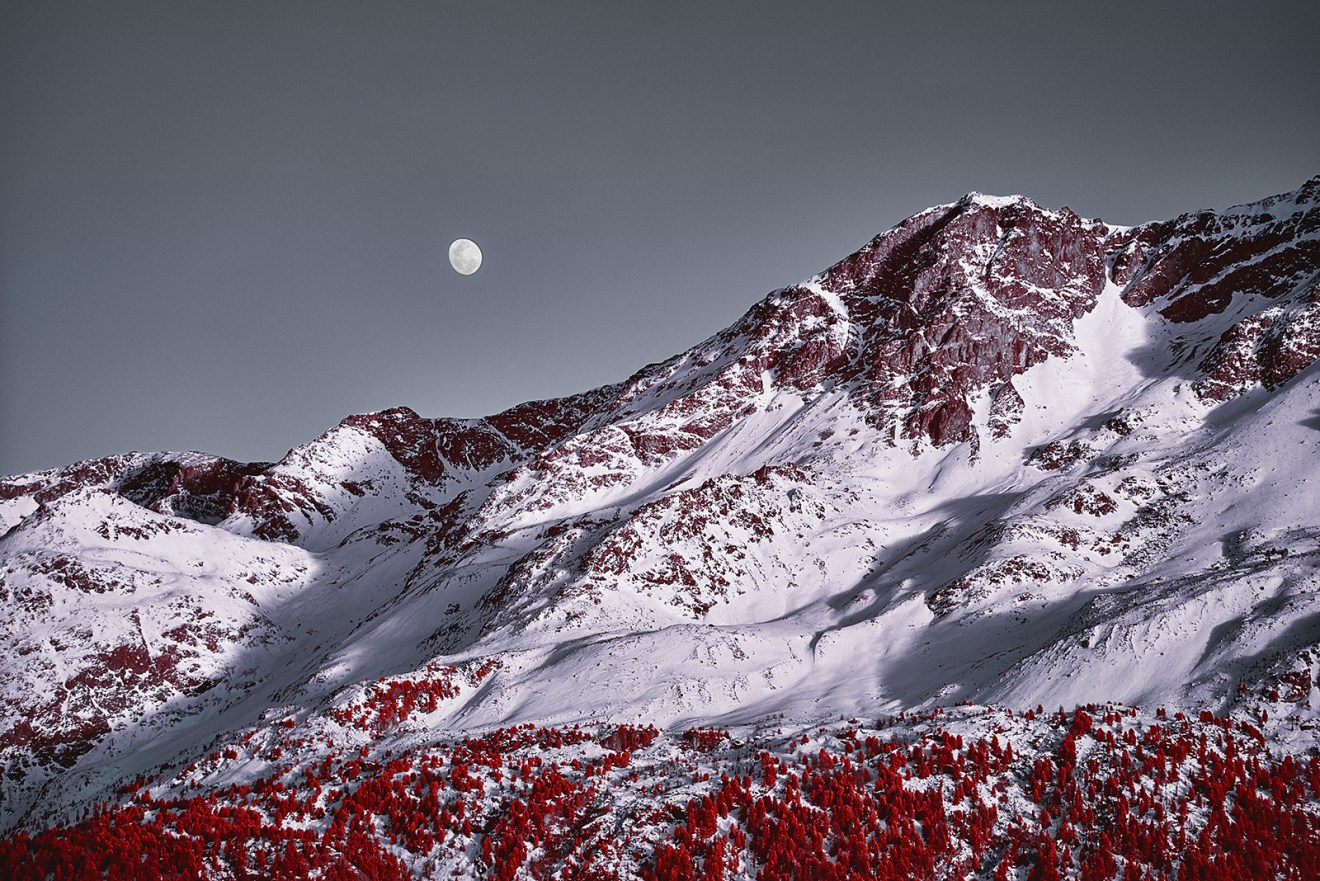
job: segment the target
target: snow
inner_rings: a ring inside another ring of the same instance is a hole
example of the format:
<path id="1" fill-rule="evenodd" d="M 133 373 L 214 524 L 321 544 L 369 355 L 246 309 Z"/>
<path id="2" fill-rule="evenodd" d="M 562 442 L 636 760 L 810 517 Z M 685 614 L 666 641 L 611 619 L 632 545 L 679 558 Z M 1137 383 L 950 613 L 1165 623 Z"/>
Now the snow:
<path id="1" fill-rule="evenodd" d="M 986 207 L 1000 209 L 1014 206 L 1028 200 L 1023 196 L 1019 195 L 999 196 L 989 195 L 973 191 L 967 194 L 966 199 L 972 203 Z"/>

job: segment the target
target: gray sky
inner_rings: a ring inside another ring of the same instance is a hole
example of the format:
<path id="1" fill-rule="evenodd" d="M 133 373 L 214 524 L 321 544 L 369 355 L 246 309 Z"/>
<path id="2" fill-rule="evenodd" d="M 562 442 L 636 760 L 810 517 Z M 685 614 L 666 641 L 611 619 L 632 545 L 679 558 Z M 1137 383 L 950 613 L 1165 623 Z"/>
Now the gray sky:
<path id="1" fill-rule="evenodd" d="M 73 4 L 8 1 L 0 12 L 0 474 L 128 450 L 199 449 L 241 459 L 274 459 L 350 414 L 406 403 L 425 415 L 473 416 L 618 380 L 721 329 L 768 291 L 814 273 L 909 214 L 968 192 L 1017 193 L 1116 223 L 1134 223 L 1292 190 L 1320 169 L 1320 3 L 1287 3 L 855 3 L 251 3 Z M 470 278 L 447 268 L 447 243 L 461 235 L 479 242 L 487 262 Z"/>

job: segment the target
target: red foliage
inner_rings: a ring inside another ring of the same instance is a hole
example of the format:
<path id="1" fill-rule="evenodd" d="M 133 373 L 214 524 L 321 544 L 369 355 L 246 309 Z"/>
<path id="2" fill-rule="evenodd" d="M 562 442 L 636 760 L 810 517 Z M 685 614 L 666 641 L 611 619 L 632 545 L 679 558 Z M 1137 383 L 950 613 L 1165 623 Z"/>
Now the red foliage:
<path id="1" fill-rule="evenodd" d="M 330 712 L 331 717 L 341 724 L 380 734 L 393 729 L 416 714 L 426 714 L 436 711 L 441 701 L 457 697 L 463 684 L 477 685 L 501 665 L 497 659 L 485 659 L 479 662 L 466 664 L 463 671 L 452 665 L 429 665 L 422 670 L 418 678 L 406 677 L 379 680 L 368 687 L 364 698 Z"/>
<path id="2" fill-rule="evenodd" d="M 685 731 L 682 736 L 682 742 L 685 747 L 705 752 L 709 752 L 715 749 L 729 739 L 730 733 L 724 730 L 692 728 Z"/>
<path id="3" fill-rule="evenodd" d="M 659 730 L 653 726 L 642 727 L 629 725 L 618 725 L 613 732 L 601 740 L 601 745 L 612 750 L 625 751 L 632 751 L 650 746 L 660 734 Z"/>
<path id="4" fill-rule="evenodd" d="M 120 791 L 124 801 L 70 825 L 0 839 L 0 875 L 15 881 L 177 878 L 234 879 L 394 879 L 425 877 L 598 881 L 625 876 L 657 881 L 736 879 L 963 879 L 1176 881 L 1262 878 L 1295 881 L 1320 877 L 1320 759 L 1271 754 L 1256 729 L 1213 716 L 1136 718 L 1120 710 L 1085 708 L 1069 714 L 986 712 L 978 727 L 955 733 L 940 712 L 885 721 L 868 730 L 857 724 L 737 742 L 725 731 L 692 728 L 674 738 L 649 727 L 622 725 L 606 729 L 515 727 L 397 755 L 368 748 L 300 763 L 249 784 L 165 798 L 153 796 L 141 779 Z M 1030 745 L 1017 752 L 996 734 L 972 736 L 967 730 L 1017 732 Z"/>

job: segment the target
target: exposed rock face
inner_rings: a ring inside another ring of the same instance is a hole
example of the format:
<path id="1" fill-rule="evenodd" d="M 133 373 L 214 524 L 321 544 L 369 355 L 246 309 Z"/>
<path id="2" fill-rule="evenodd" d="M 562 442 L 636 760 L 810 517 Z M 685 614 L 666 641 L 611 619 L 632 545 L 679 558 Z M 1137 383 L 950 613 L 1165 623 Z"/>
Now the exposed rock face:
<path id="1" fill-rule="evenodd" d="M 1105 280 L 1107 226 L 1084 220 L 1069 210 L 1050 212 L 1025 199 L 993 199 L 972 194 L 955 205 L 917 215 L 825 272 L 817 283 L 838 293 L 855 325 L 866 328 L 846 376 L 857 381 L 859 397 L 869 405 L 872 422 L 882 429 L 895 419 L 902 437 L 942 445 L 966 441 L 972 436 L 972 399 L 988 386 L 1003 384 L 1048 357 L 1070 354 L 1073 321 L 1093 308 Z"/>
<path id="2" fill-rule="evenodd" d="M 997 438 L 1005 437 L 1011 432 L 1013 425 L 1020 422 L 1026 404 L 1011 381 L 1005 383 L 993 392 L 991 399 L 992 403 L 990 411 L 989 426 L 992 437 Z"/>
<path id="3" fill-rule="evenodd" d="M 125 474 L 119 482 L 118 492 L 128 500 L 157 512 L 209 524 L 218 523 L 236 510 L 242 481 L 260 474 L 270 466 L 265 463 L 243 464 L 221 458 L 190 462 L 168 459 L 158 459 Z"/>
<path id="4" fill-rule="evenodd" d="M 1123 299 L 1131 305 L 1142 306 L 1161 300 L 1160 314 L 1176 323 L 1194 322 L 1224 311 L 1236 297 L 1256 295 L 1273 298 L 1286 295 L 1315 272 L 1320 259 L 1320 213 L 1315 210 L 1320 196 L 1320 177 L 1315 177 L 1298 190 L 1225 212 L 1204 211 L 1185 215 L 1173 221 L 1137 227 L 1114 257 L 1114 279 L 1125 286 Z"/>
<path id="5" fill-rule="evenodd" d="M 893 710 L 958 699 L 1027 704 L 1108 699 L 1206 706 L 1320 705 L 1300 658 L 1320 657 L 1304 623 L 1320 613 L 1320 507 L 1313 424 L 1320 400 L 1320 177 L 1296 192 L 1236 208 L 1121 229 L 1023 199 L 972 195 L 911 217 L 815 277 L 769 294 L 728 330 L 614 385 L 473 420 L 427 419 L 405 407 L 351 417 L 277 462 L 246 464 L 198 453 L 123 454 L 0 481 L 0 646 L 13 663 L 0 689 L 0 807 L 6 825 L 26 818 L 43 790 L 49 811 L 84 804 L 83 778 L 104 781 L 200 752 L 216 734 L 293 712 L 325 722 L 328 741 L 362 734 L 344 718 L 434 729 L 625 716 L 655 720 Z M 369 692 L 390 705 L 388 714 L 349 712 Z M 422 703 L 397 676 L 434 684 Z M 465 679 L 432 683 L 442 670 L 481 670 Z"/>
<path id="6" fill-rule="evenodd" d="M 1313 272 L 1308 281 L 1296 288 L 1294 295 L 1239 320 L 1226 330 L 1198 366 L 1205 375 L 1193 384 L 1197 394 L 1208 401 L 1224 401 L 1258 385 L 1275 390 L 1320 358 L 1320 277 Z"/>

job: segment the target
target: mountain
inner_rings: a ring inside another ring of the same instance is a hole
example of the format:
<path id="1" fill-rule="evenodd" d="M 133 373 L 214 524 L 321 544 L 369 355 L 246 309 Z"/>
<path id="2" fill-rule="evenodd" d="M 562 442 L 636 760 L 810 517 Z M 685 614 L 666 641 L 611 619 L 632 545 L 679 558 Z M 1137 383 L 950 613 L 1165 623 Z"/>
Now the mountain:
<path id="1" fill-rule="evenodd" d="M 1320 652 L 1320 176 L 1291 194 L 1127 228 L 1015 198 L 973 194 L 909 218 L 818 275 L 770 294 L 727 330 L 618 384 L 473 420 L 423 418 L 406 407 L 352 417 L 274 463 L 241 463 L 199 453 L 129 453 L 0 480 L 0 637 L 7 673 L 0 685 L 0 828 L 25 836 L 50 824 L 125 822 L 106 802 L 134 804 L 159 820 L 161 799 L 307 775 L 350 753 L 384 768 L 389 751 L 453 750 L 493 731 L 522 731 L 504 751 L 526 762 L 537 732 L 555 731 L 555 749 L 600 742 L 615 752 L 659 750 L 648 773 L 681 755 L 699 758 L 683 773 L 726 772 L 752 742 L 787 757 L 801 736 L 843 755 L 859 719 L 883 718 L 908 741 L 954 736 L 931 720 L 959 703 L 991 708 L 958 716 L 968 739 L 1009 731 L 1022 755 L 1063 763 L 1041 740 L 1083 737 L 1108 749 L 1070 713 L 1022 721 L 1022 709 L 1090 706 L 1121 744 L 1128 705 L 1189 715 L 1174 739 L 1246 725 L 1272 749 L 1301 757 L 1316 749 Z M 478 853 L 500 815 L 499 805 L 442 871 L 475 874 L 513 862 Z M 661 878 L 666 844 L 654 839 L 626 866 Z M 1320 781 L 1311 792 L 1290 822 L 1315 822 Z M 812 726 L 851 718 L 851 736 Z M 650 818 L 661 839 L 682 825 Z M 1034 837 L 1018 849 L 1043 866 Z M 433 871 L 400 856 L 406 874 Z"/>

